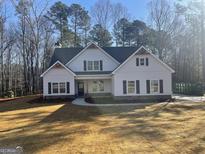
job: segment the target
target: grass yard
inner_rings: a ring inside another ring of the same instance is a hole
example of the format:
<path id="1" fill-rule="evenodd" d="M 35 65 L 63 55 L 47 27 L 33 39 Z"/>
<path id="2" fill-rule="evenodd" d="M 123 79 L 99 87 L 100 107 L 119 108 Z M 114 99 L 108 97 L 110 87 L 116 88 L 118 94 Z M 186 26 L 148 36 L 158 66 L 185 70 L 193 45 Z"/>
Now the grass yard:
<path id="1" fill-rule="evenodd" d="M 22 146 L 24 149 L 25 153 L 96 153 L 165 153 L 163 154 L 172 153 L 205 153 L 205 103 L 191 103 L 183 104 L 179 103 L 171 104 L 161 104 L 149 105 L 138 107 L 84 107 L 72 105 L 70 102 L 61 101 L 47 102 L 42 103 L 42 100 L 36 97 L 30 97 L 11 101 L 0 103 L 0 148 Z"/>

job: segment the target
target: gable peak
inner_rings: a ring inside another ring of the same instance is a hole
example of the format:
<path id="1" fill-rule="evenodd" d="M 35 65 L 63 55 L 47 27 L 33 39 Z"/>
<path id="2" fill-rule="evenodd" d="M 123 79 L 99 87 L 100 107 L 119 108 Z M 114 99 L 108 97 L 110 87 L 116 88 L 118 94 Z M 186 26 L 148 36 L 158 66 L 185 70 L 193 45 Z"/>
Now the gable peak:
<path id="1" fill-rule="evenodd" d="M 151 53 L 143 46 L 141 46 L 136 54 L 138 55 L 149 54 Z"/>

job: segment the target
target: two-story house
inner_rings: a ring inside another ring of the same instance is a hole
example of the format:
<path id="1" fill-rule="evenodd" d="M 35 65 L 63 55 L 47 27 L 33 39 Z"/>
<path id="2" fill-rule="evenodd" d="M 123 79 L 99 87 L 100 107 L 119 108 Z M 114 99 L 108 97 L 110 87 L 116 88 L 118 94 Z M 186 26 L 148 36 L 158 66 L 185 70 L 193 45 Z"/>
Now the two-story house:
<path id="1" fill-rule="evenodd" d="M 52 97 L 69 97 L 84 96 L 85 94 L 96 95 L 110 95 L 117 99 L 123 99 L 156 98 L 170 98 L 172 94 L 172 74 L 174 70 L 160 60 L 153 54 L 143 47 L 138 48 L 134 47 L 100 47 L 94 43 L 90 43 L 86 48 L 56 48 L 50 62 L 50 66 L 41 76 L 43 79 L 43 96 L 47 98 Z"/>

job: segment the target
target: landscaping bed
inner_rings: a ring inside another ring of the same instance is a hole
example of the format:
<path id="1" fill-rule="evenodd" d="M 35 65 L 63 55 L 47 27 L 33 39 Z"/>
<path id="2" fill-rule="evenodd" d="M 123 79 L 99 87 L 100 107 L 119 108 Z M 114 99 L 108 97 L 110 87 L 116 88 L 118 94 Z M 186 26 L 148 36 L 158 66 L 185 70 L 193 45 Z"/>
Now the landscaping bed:
<path id="1" fill-rule="evenodd" d="M 86 95 L 85 100 L 87 103 L 96 104 L 119 104 L 134 103 L 156 103 L 163 102 L 165 101 L 155 100 L 116 100 L 109 96 L 107 97 L 100 97 L 102 96 L 95 97 L 87 96 Z M 173 99 L 171 100 L 166 100 L 169 101 L 176 101 Z"/>

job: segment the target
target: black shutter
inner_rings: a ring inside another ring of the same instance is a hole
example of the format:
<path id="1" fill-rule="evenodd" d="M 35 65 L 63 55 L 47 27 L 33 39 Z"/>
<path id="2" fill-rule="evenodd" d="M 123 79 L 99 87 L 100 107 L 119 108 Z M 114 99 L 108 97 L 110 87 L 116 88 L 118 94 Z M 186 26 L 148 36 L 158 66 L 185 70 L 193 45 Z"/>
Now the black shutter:
<path id="1" fill-rule="evenodd" d="M 149 64 L 149 60 L 150 59 L 146 58 L 146 66 L 150 65 Z"/>
<path id="2" fill-rule="evenodd" d="M 163 80 L 160 80 L 160 93 L 163 93 Z"/>
<path id="3" fill-rule="evenodd" d="M 146 80 L 146 83 L 147 93 L 150 93 L 150 80 Z"/>
<path id="4" fill-rule="evenodd" d="M 104 61 L 100 60 L 100 69 L 102 72 L 103 68 L 103 62 Z"/>
<path id="5" fill-rule="evenodd" d="M 71 83 L 67 82 L 67 93 L 70 93 L 70 84 Z"/>
<path id="6" fill-rule="evenodd" d="M 136 58 L 136 66 L 139 66 L 139 58 Z"/>
<path id="7" fill-rule="evenodd" d="M 126 94 L 127 93 L 127 89 L 126 80 L 123 80 L 123 94 Z"/>
<path id="8" fill-rule="evenodd" d="M 139 94 L 140 92 L 140 81 L 138 80 L 136 80 L 136 93 Z"/>
<path id="9" fill-rule="evenodd" d="M 48 82 L 48 94 L 51 94 L 51 82 Z"/>
<path id="10" fill-rule="evenodd" d="M 86 61 L 84 61 L 84 70 L 85 72 L 87 68 L 86 64 Z"/>

